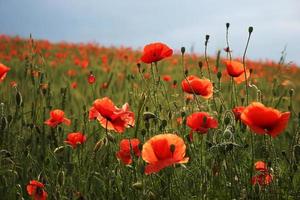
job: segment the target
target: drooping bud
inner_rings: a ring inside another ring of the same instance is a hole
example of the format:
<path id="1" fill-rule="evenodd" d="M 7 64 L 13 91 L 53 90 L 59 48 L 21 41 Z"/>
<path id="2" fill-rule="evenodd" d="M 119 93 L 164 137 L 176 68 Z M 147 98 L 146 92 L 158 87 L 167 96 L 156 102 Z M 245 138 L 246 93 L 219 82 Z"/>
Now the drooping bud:
<path id="1" fill-rule="evenodd" d="M 248 29 L 249 34 L 251 34 L 253 31 L 253 27 L 251 25 Z"/>
<path id="2" fill-rule="evenodd" d="M 226 25 L 227 30 L 230 26 L 230 23 L 227 22 Z"/>

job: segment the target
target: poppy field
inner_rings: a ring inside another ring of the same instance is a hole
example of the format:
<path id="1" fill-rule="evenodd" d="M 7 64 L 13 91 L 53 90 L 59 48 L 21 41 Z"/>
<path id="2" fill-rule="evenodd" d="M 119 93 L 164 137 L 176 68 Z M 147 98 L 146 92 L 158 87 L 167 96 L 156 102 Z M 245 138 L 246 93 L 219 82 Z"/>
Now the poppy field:
<path id="1" fill-rule="evenodd" d="M 245 33 L 245 51 L 240 53 L 243 57 L 236 57 L 237 52 L 231 49 L 228 39 L 231 25 L 227 22 L 223 49 L 219 50 L 215 56 L 207 55 L 210 38 L 208 34 L 203 40 L 203 55 L 188 53 L 185 48 L 175 49 L 161 41 L 140 45 L 145 47 L 140 50 L 123 47 L 107 47 L 92 43 L 52 43 L 46 40 L 40 40 L 0 35 L 0 199 L 31 199 L 38 200 L 55 199 L 60 200 L 67 199 L 222 199 L 300 199 L 300 69 L 297 65 L 285 62 L 283 54 L 279 61 L 254 61 L 247 57 L 247 51 L 255 41 L 251 41 L 252 26 Z"/>

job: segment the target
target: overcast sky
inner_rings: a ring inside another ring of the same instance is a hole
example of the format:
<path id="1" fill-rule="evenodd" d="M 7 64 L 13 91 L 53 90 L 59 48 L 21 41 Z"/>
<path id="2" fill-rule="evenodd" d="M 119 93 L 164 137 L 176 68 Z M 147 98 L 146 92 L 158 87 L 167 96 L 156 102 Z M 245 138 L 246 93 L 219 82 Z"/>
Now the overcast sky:
<path id="1" fill-rule="evenodd" d="M 248 36 L 248 26 L 253 26 L 254 30 L 249 47 L 248 58 L 255 59 L 262 59 L 269 58 L 278 61 L 285 45 L 287 45 L 287 61 L 293 61 L 300 64 L 300 0 L 294 0 L 167 0 L 0 0 L 0 33 L 28 37 L 31 32 L 34 38 L 47 39 L 54 41 L 88 42 L 93 41 L 106 45 L 123 45 L 137 48 L 151 42 L 158 41 L 164 42 L 176 50 L 183 46 L 189 48 L 194 44 L 196 52 L 202 53 L 204 48 L 204 39 L 206 34 L 210 34 L 209 53 L 214 54 L 217 50 L 225 47 L 225 23 L 230 21 L 230 41 L 234 56 L 241 56 Z"/>

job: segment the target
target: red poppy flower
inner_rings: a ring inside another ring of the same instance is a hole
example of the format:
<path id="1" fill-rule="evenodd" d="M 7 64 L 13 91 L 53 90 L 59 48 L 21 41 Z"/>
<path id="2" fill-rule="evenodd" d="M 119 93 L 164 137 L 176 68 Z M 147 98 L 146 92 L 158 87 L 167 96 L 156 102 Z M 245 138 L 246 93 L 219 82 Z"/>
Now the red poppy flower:
<path id="1" fill-rule="evenodd" d="M 139 139 L 134 138 L 132 139 L 125 139 L 121 140 L 120 145 L 119 143 L 120 149 L 116 154 L 117 158 L 118 158 L 126 165 L 130 164 L 132 163 L 132 159 L 131 154 L 133 154 L 138 157 L 139 157 L 141 152 L 140 153 L 139 145 L 140 143 Z"/>
<path id="2" fill-rule="evenodd" d="M 172 56 L 173 52 L 173 50 L 171 49 L 166 45 L 162 43 L 156 42 L 158 43 L 153 43 L 149 44 L 144 47 L 143 54 L 141 58 L 141 61 L 145 63 L 150 63 L 159 61 L 167 57 L 168 57 Z"/>
<path id="3" fill-rule="evenodd" d="M 10 84 L 11 87 L 17 87 L 17 82 L 15 81 L 11 81 Z"/>
<path id="4" fill-rule="evenodd" d="M 134 113 L 129 110 L 129 106 L 128 103 L 124 104 L 121 108 L 116 107 L 112 101 L 107 97 L 103 97 L 105 98 L 95 100 L 91 109 L 90 107 L 89 116 L 89 120 L 96 119 L 100 122 L 101 126 L 108 129 L 108 130 L 112 130 L 119 133 L 123 133 L 125 130 L 125 128 L 132 127 L 134 126 L 135 119 L 134 118 Z"/>
<path id="5" fill-rule="evenodd" d="M 187 81 L 185 78 L 182 82 L 181 85 L 184 92 L 192 94 L 195 93 L 196 95 L 200 95 L 204 98 L 207 99 L 213 96 L 213 86 L 209 79 L 200 79 L 199 77 L 192 75 L 191 75 L 187 77 Z"/>
<path id="6" fill-rule="evenodd" d="M 233 107 L 232 111 L 234 114 L 236 121 L 242 120 L 241 119 L 241 115 L 245 108 L 244 106 L 238 106 L 234 108 Z"/>
<path id="7" fill-rule="evenodd" d="M 189 138 L 192 142 L 193 138 L 193 131 L 198 132 L 202 134 L 206 134 L 210 128 L 217 128 L 218 126 L 218 121 L 205 112 L 195 112 L 187 117 L 187 119 L 186 123 L 191 129 L 189 136 Z"/>
<path id="8" fill-rule="evenodd" d="M 31 180 L 29 184 L 28 184 L 26 188 L 27 190 L 28 195 L 32 197 L 35 200 L 46 200 L 47 198 L 47 193 L 44 189 L 44 184 L 40 182 L 35 180 Z"/>
<path id="9" fill-rule="evenodd" d="M 182 138 L 174 134 L 160 134 L 153 137 L 146 142 L 143 146 L 142 153 L 142 159 L 149 164 L 145 168 L 145 174 L 149 174 L 158 172 L 162 169 L 177 163 L 187 163 L 189 159 L 188 157 L 185 157 L 186 151 L 186 146 Z"/>
<path id="10" fill-rule="evenodd" d="M 244 67 L 242 63 L 237 61 L 229 60 L 225 60 L 224 62 L 226 66 L 228 74 L 233 77 L 238 77 L 242 74 L 244 73 Z"/>
<path id="11" fill-rule="evenodd" d="M 1 62 L 0 65 L 0 82 L 2 82 L 5 78 L 7 74 L 7 72 L 11 69 L 9 68 L 3 64 Z"/>
<path id="12" fill-rule="evenodd" d="M 64 111 L 57 109 L 50 112 L 50 118 L 44 122 L 47 125 L 53 128 L 62 123 L 63 123 L 69 126 L 71 124 L 71 120 L 67 118 L 64 117 L 65 115 Z"/>
<path id="13" fill-rule="evenodd" d="M 172 78 L 170 75 L 164 75 L 163 78 L 164 81 L 169 82 L 173 79 Z"/>
<path id="14" fill-rule="evenodd" d="M 69 133 L 67 137 L 67 140 L 65 140 L 65 144 L 66 143 L 70 145 L 74 148 L 76 148 L 78 144 L 83 144 L 86 140 L 86 136 L 79 132 L 74 132 L 76 133 Z"/>
<path id="15" fill-rule="evenodd" d="M 267 134 L 273 136 L 271 137 L 275 137 L 284 131 L 288 123 L 290 115 L 290 112 L 286 112 L 282 113 L 279 111 L 275 109 L 270 107 L 266 107 L 262 104 L 258 102 L 254 102 L 249 105 L 249 106 L 245 108 L 241 115 L 241 119 L 243 123 L 247 125 L 252 131 L 258 134 Z"/>
<path id="16" fill-rule="evenodd" d="M 257 170 L 257 176 L 256 174 L 253 178 L 252 176 L 251 182 L 253 185 L 258 184 L 262 186 L 269 185 L 272 181 L 273 177 L 272 174 L 269 173 L 268 170 L 266 163 L 262 161 L 258 161 L 254 164 L 255 168 L 256 172 Z"/>
<path id="17" fill-rule="evenodd" d="M 71 88 L 76 89 L 78 85 L 77 82 L 72 82 L 71 84 Z"/>

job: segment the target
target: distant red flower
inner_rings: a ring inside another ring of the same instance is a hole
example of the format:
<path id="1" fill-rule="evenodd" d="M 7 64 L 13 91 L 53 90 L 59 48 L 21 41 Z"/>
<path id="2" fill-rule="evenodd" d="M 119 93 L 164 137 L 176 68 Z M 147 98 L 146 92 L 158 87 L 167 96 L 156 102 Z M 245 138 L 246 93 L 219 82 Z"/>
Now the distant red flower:
<path id="1" fill-rule="evenodd" d="M 102 90 L 103 89 L 107 89 L 109 85 L 107 82 L 103 82 L 101 85 Z"/>
<path id="2" fill-rule="evenodd" d="M 67 118 L 64 117 L 65 115 L 64 111 L 57 109 L 56 110 L 52 110 L 50 113 L 50 117 L 49 119 L 45 121 L 45 124 L 53 128 L 54 128 L 58 125 L 62 123 L 63 123 L 69 126 L 71 124 L 71 120 Z"/>
<path id="3" fill-rule="evenodd" d="M 241 119 L 243 123 L 247 125 L 254 133 L 261 134 L 267 134 L 273 136 L 271 137 L 275 137 L 278 135 L 282 132 L 283 132 L 287 125 L 290 117 L 290 112 L 286 112 L 282 113 L 279 111 L 275 109 L 270 107 L 265 107 L 262 103 L 256 102 L 254 102 L 245 108 L 241 115 Z"/>
<path id="4" fill-rule="evenodd" d="M 74 148 L 76 148 L 78 144 L 83 144 L 86 140 L 86 136 L 79 132 L 74 132 L 76 133 L 69 133 L 67 137 L 67 140 L 65 140 L 65 144 L 66 143 L 70 145 Z"/>
<path id="5" fill-rule="evenodd" d="M 245 108 L 244 106 L 238 106 L 232 109 L 232 110 L 234 114 L 236 122 L 237 121 L 241 120 L 241 115 Z"/>
<path id="6" fill-rule="evenodd" d="M 150 63 L 159 61 L 167 57 L 168 57 L 172 56 L 173 52 L 173 50 L 166 45 L 162 43 L 158 42 L 157 43 L 153 43 L 149 44 L 144 47 L 143 54 L 141 58 L 141 61 L 145 63 Z"/>
<path id="7" fill-rule="evenodd" d="M 129 106 L 128 103 L 124 104 L 121 108 L 116 107 L 112 101 L 107 97 L 103 97 L 105 98 L 95 100 L 91 109 L 90 107 L 89 115 L 89 119 L 91 120 L 96 119 L 100 122 L 101 126 L 108 129 L 108 130 L 112 130 L 119 133 L 123 133 L 125 130 L 125 128 L 132 127 L 134 126 L 135 119 L 134 118 L 134 113 L 129 110 Z"/>
<path id="8" fill-rule="evenodd" d="M 195 112 L 187 117 L 187 121 L 186 122 L 187 126 L 191 128 L 191 131 L 189 136 L 191 141 L 192 139 L 193 141 L 193 132 L 197 132 L 202 134 L 206 134 L 207 133 L 209 129 L 213 128 L 213 129 L 218 127 L 218 121 L 208 114 L 209 113 L 203 112 Z"/>
<path id="9" fill-rule="evenodd" d="M 88 77 L 88 83 L 91 84 L 95 83 L 96 79 L 96 78 L 92 72 L 91 71 Z"/>
<path id="10" fill-rule="evenodd" d="M 48 195 L 47 196 L 47 192 L 44 189 L 44 184 L 40 182 L 35 180 L 31 180 L 29 184 L 28 184 L 26 188 L 27 190 L 28 195 L 32 197 L 33 199 L 34 200 L 46 200 Z"/>
<path id="11" fill-rule="evenodd" d="M 2 82 L 5 78 L 7 74 L 7 73 L 10 69 L 10 68 L 1 63 L 0 64 L 0 82 Z"/>
<path id="12" fill-rule="evenodd" d="M 70 77 L 76 76 L 77 72 L 75 70 L 71 69 L 67 71 L 67 75 Z"/>
<path id="13" fill-rule="evenodd" d="M 89 63 L 90 62 L 86 59 L 82 60 L 80 64 L 81 68 L 82 68 L 84 69 L 88 67 Z"/>
<path id="14" fill-rule="evenodd" d="M 153 137 L 146 142 L 143 146 L 142 153 L 142 159 L 149 164 L 145 168 L 145 174 L 149 174 L 158 172 L 162 169 L 177 163 L 187 163 L 189 159 L 188 157 L 185 157 L 186 151 L 186 146 L 182 138 L 174 134 L 160 134 Z"/>
<path id="15" fill-rule="evenodd" d="M 71 88 L 76 89 L 78 85 L 77 82 L 72 82 L 71 84 Z"/>
<path id="16" fill-rule="evenodd" d="M 118 158 L 126 165 L 130 164 L 132 163 L 132 159 L 131 154 L 133 154 L 138 157 L 139 157 L 141 153 L 139 147 L 140 142 L 139 139 L 134 138 L 132 139 L 122 139 L 119 145 L 120 146 L 120 150 L 116 153 L 117 158 Z"/>
<path id="17" fill-rule="evenodd" d="M 148 73 L 144 73 L 144 78 L 148 80 L 148 78 L 149 80 L 151 76 L 150 73 L 146 72 Z"/>
<path id="18" fill-rule="evenodd" d="M 173 79 L 172 78 L 170 75 L 164 75 L 163 78 L 164 81 L 169 82 Z"/>
<path id="19" fill-rule="evenodd" d="M 187 77 L 187 81 L 185 78 L 181 83 L 182 89 L 184 92 L 192 94 L 195 93 L 196 95 L 200 95 L 204 98 L 207 99 L 213 96 L 213 86 L 209 79 L 200 79 L 199 77 L 192 75 L 191 75 Z"/>

